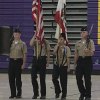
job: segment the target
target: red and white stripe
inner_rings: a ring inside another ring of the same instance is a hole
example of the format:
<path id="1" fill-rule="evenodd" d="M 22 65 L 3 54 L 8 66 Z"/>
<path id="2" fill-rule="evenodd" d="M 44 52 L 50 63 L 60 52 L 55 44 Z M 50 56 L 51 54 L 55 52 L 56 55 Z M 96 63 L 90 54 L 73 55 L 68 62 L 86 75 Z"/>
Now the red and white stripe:
<path id="1" fill-rule="evenodd" d="M 64 4 L 66 4 L 66 0 L 59 0 L 58 3 L 56 11 L 54 18 L 57 24 L 56 32 L 55 37 L 56 38 L 58 39 L 61 32 L 62 33 L 66 33 L 67 31 L 67 27 L 66 29 L 65 23 L 64 16 L 63 16 Z M 67 40 L 67 34 L 65 35 L 66 37 Z"/>
<path id="2" fill-rule="evenodd" d="M 43 41 L 44 35 L 43 22 L 43 11 L 41 3 L 41 0 L 33 0 L 32 7 L 32 17 L 34 21 L 36 24 L 36 37 L 41 41 Z"/>

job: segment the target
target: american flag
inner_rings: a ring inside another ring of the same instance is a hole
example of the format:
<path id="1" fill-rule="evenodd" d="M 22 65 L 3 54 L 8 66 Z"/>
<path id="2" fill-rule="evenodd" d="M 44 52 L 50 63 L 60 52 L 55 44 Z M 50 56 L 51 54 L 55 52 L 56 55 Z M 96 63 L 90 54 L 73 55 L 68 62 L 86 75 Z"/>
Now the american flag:
<path id="1" fill-rule="evenodd" d="M 54 18 L 57 24 L 56 32 L 55 37 L 57 40 L 59 37 L 60 33 L 65 33 L 66 38 L 66 42 L 68 42 L 67 35 L 67 29 L 65 23 L 66 25 L 66 22 L 64 18 L 64 5 L 66 4 L 66 0 L 59 0 L 58 3 L 56 11 Z"/>
<path id="2" fill-rule="evenodd" d="M 42 7 L 41 0 L 33 0 L 32 7 L 32 17 L 34 21 L 36 24 L 36 35 L 37 39 L 40 39 L 38 40 L 43 41 L 44 35 L 43 22 L 43 11 Z"/>

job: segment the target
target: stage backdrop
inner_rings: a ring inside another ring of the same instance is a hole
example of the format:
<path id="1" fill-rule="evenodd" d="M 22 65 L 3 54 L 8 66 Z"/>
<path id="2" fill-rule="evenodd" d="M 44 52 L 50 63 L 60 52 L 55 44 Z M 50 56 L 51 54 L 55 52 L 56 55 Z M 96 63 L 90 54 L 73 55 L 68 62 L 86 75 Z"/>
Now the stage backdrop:
<path id="1" fill-rule="evenodd" d="M 14 26 L 14 28 L 18 26 L 19 24 L 20 28 L 21 32 L 22 30 L 22 40 L 26 42 L 28 47 L 27 63 L 26 66 L 29 66 L 32 60 L 32 56 L 33 52 L 31 47 L 29 45 L 29 41 L 33 35 L 34 26 L 33 28 L 34 23 L 33 25 L 32 15 L 31 10 L 32 12 L 32 0 L 0 0 L 0 26 Z M 7 56 L 1 56 L 0 54 L 0 68 L 6 68 L 8 67 L 8 63 L 9 59 Z"/>
<path id="2" fill-rule="evenodd" d="M 88 0 L 88 25 L 90 30 L 91 25 L 94 24 L 94 26 L 91 34 L 91 38 L 93 38 L 95 43 L 96 53 L 95 51 L 95 56 L 93 58 L 94 65 L 94 69 L 99 70 L 100 70 L 100 0 Z"/>
<path id="3" fill-rule="evenodd" d="M 14 28 L 18 26 L 19 24 L 20 26 L 20 28 L 22 32 L 22 40 L 26 42 L 28 47 L 28 50 L 27 61 L 26 68 L 28 65 L 29 67 L 32 60 L 32 56 L 33 52 L 31 47 L 29 45 L 29 41 L 33 35 L 34 28 L 33 25 L 34 25 L 32 19 L 31 6 L 32 0 L 0 0 L 0 26 L 14 26 Z M 88 23 L 87 23 L 89 27 L 90 28 L 93 23 L 94 25 L 94 26 L 91 36 L 94 40 L 96 49 L 95 56 L 93 57 L 94 69 L 99 70 L 100 70 L 100 58 L 99 60 L 100 56 L 100 39 L 99 41 L 100 35 L 100 27 L 99 29 L 100 25 L 100 0 L 88 0 Z M 0 68 L 7 68 L 9 59 L 7 56 L 0 56 Z"/>

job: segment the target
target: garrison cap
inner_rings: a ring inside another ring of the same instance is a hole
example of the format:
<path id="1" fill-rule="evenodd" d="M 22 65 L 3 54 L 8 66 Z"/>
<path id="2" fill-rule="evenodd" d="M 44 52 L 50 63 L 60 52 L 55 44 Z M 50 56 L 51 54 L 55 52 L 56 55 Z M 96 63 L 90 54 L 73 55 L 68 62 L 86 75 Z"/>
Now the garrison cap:
<path id="1" fill-rule="evenodd" d="M 19 28 L 17 28 L 13 31 L 16 33 L 17 33 L 21 34 L 21 30 L 20 32 Z"/>
<path id="2" fill-rule="evenodd" d="M 82 26 L 81 31 L 88 31 L 87 27 L 83 27 Z"/>

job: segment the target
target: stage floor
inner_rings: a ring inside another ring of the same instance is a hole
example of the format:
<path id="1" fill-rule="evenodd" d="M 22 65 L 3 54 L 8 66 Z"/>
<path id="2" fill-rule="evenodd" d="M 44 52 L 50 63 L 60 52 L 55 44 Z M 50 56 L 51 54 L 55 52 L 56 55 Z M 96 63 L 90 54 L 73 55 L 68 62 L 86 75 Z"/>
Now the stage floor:
<path id="1" fill-rule="evenodd" d="M 22 99 L 19 100 L 33 100 L 31 99 L 33 95 L 32 90 L 31 78 L 30 74 L 23 74 L 22 77 L 23 86 L 22 88 L 23 92 Z M 0 74 L 0 100 L 9 100 L 10 92 L 8 79 L 8 75 L 6 74 Z M 66 100 L 78 100 L 79 94 L 76 83 L 75 76 L 73 75 L 69 75 L 68 80 L 68 95 Z M 92 75 L 92 100 L 100 100 L 100 76 L 98 75 L 99 76 L 94 75 L 93 77 Z M 54 88 L 53 85 L 52 80 L 52 76 L 49 74 L 48 73 L 46 78 L 47 90 L 47 99 L 45 100 L 55 100 Z M 40 98 L 36 99 L 39 100 L 39 99 Z M 60 100 L 59 98 L 58 100 Z"/>

